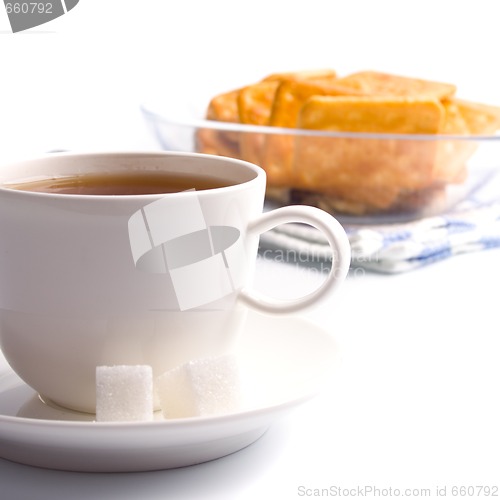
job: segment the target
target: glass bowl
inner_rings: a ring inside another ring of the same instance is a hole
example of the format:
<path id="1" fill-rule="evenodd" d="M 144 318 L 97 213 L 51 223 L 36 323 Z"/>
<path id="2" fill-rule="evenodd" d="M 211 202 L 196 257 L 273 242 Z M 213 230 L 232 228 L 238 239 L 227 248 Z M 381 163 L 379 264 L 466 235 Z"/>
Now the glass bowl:
<path id="1" fill-rule="evenodd" d="M 267 199 L 278 204 L 307 204 L 324 209 L 347 223 L 379 223 L 404 221 L 446 213 L 469 202 L 473 203 L 478 194 L 500 173 L 500 135 L 424 135 L 333 132 L 248 125 L 203 119 L 207 105 L 198 106 L 177 104 L 164 107 L 165 111 L 147 104 L 142 106 L 142 112 L 160 147 L 166 150 L 198 152 L 239 158 L 258 164 L 266 170 L 268 179 Z"/>

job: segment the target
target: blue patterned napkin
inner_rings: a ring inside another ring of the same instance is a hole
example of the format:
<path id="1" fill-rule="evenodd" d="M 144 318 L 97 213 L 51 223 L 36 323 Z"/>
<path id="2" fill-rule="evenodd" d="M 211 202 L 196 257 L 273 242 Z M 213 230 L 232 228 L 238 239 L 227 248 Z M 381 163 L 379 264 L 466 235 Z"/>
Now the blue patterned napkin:
<path id="1" fill-rule="evenodd" d="M 412 270 L 462 253 L 482 250 L 494 247 L 500 247 L 500 173 L 486 186 L 475 192 L 473 196 L 462 202 L 447 214 L 429 217 L 406 223 L 375 225 L 344 226 L 351 243 L 352 257 L 352 266 L 385 273 L 397 273 Z M 279 227 L 262 235 L 260 244 L 272 248 L 279 248 L 301 255 L 301 262 L 306 262 L 306 256 L 313 262 L 331 259 L 331 250 L 319 231 L 309 226 L 288 224 Z"/>

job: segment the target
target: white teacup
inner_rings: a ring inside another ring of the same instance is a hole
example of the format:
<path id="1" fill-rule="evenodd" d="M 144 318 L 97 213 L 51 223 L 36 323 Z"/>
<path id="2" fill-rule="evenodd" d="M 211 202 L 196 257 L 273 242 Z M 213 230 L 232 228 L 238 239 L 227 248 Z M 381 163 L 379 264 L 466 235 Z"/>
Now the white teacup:
<path id="1" fill-rule="evenodd" d="M 335 219 L 321 210 L 305 206 L 289 206 L 262 214 L 265 189 L 265 173 L 261 168 L 240 160 L 199 154 L 155 152 L 142 153 L 56 154 L 2 166 L 0 173 L 0 347 L 14 371 L 44 397 L 62 406 L 85 412 L 95 412 L 95 370 L 98 365 L 149 364 L 156 376 L 190 359 L 220 354 L 229 350 L 243 320 L 246 306 L 277 313 L 297 311 L 322 299 L 341 284 L 347 273 L 350 260 L 350 248 L 345 232 Z M 319 228 L 329 240 L 334 256 L 331 272 L 319 288 L 307 296 L 292 300 L 281 300 L 259 295 L 249 287 L 256 260 L 260 233 L 286 222 L 304 222 Z M 27 182 L 47 178 L 83 177 L 104 173 L 111 175 L 127 173 L 148 175 L 152 172 L 189 174 L 223 181 L 224 186 L 207 189 L 189 189 L 174 193 L 117 195 L 69 194 L 30 191 Z"/>

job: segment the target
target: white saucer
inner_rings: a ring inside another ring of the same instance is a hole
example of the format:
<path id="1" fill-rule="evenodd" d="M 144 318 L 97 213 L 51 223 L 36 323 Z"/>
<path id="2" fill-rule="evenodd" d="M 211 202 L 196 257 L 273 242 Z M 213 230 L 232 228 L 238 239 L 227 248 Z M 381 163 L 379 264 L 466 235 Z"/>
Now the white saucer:
<path id="1" fill-rule="evenodd" d="M 266 316 L 250 311 L 247 324 L 238 341 L 237 351 L 246 382 L 244 386 L 249 402 L 245 409 L 237 413 L 166 421 L 158 414 L 155 421 L 142 423 L 109 423 L 92 421 L 94 417 L 45 404 L 0 358 L 0 457 L 19 463 L 63 470 L 104 472 L 157 470 L 191 465 L 222 457 L 246 447 L 263 435 L 272 422 L 288 411 L 315 395 L 330 378 L 336 363 L 336 346 L 331 335 L 306 320 L 290 316 Z"/>

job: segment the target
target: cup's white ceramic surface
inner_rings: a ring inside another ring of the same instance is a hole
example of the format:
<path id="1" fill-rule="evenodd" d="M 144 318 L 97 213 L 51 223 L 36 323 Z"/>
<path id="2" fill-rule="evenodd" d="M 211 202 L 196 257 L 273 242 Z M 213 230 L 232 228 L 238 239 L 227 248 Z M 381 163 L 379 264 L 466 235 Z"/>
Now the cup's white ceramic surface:
<path id="1" fill-rule="evenodd" d="M 322 299 L 341 284 L 347 273 L 350 260 L 349 243 L 341 226 L 329 214 L 310 207 L 286 207 L 262 214 L 265 189 L 265 172 L 257 166 L 234 159 L 186 153 L 144 153 L 56 154 L 2 166 L 0 173 L 0 347 L 15 372 L 43 396 L 60 405 L 86 412 L 95 411 L 95 368 L 100 365 L 131 364 L 150 364 L 156 376 L 190 359 L 223 353 L 230 348 L 248 305 L 261 310 L 284 313 L 298 310 Z M 256 259 L 260 233 L 286 222 L 303 222 L 318 227 L 330 241 L 334 256 L 331 273 L 319 289 L 302 298 L 284 301 L 260 295 L 249 288 Z M 33 192 L 10 189 L 7 185 L 23 180 L 54 176 L 71 176 L 97 172 L 122 172 L 132 170 L 185 172 L 228 180 L 231 186 L 206 190 L 154 195 L 75 195 Z"/>

